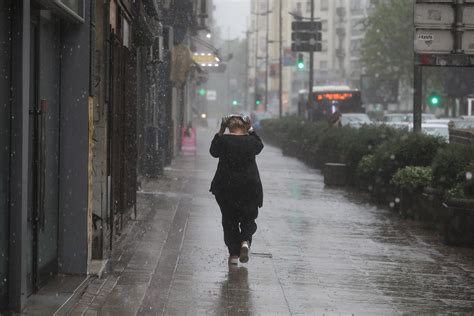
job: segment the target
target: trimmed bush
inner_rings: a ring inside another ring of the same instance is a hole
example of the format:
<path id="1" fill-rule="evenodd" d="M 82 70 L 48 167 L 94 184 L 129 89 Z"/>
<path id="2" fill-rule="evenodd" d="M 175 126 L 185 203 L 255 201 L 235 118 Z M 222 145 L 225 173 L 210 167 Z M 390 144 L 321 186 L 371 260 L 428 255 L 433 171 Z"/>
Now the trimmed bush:
<path id="1" fill-rule="evenodd" d="M 367 181 L 373 180 L 377 172 L 376 162 L 375 159 L 375 155 L 371 154 L 370 154 L 362 157 L 362 158 L 358 164 L 356 171 L 356 177 L 362 180 Z"/>
<path id="2" fill-rule="evenodd" d="M 419 191 L 426 187 L 430 186 L 433 180 L 433 176 L 431 167 L 424 167 L 408 166 L 398 170 L 393 177 L 391 183 L 402 189 L 410 191 Z"/>
<path id="3" fill-rule="evenodd" d="M 281 119 L 274 119 L 262 121 L 264 139 L 282 147 L 285 154 L 295 156 L 316 167 L 322 167 L 325 162 L 339 162 L 348 164 L 349 181 L 353 184 L 368 185 L 383 193 L 395 189 L 395 185 L 402 188 L 416 189 L 422 186 L 426 186 L 429 178 L 427 167 L 433 166 L 433 186 L 446 192 L 451 196 L 465 196 L 474 197 L 474 185 L 472 177 L 474 170 L 474 146 L 447 144 L 440 138 L 426 135 L 412 133 L 405 130 L 395 129 L 388 126 L 364 126 L 359 129 L 353 129 L 349 127 L 337 128 L 329 128 L 326 122 L 313 123 L 294 117 L 286 117 Z"/>
<path id="4" fill-rule="evenodd" d="M 474 197 L 473 171 L 474 157 L 474 146 L 458 144 L 452 144 L 447 147 L 440 150 L 432 163 L 434 183 L 435 187 L 447 192 L 450 197 L 465 197 L 467 196 Z"/>
<path id="5" fill-rule="evenodd" d="M 378 148 L 375 154 L 375 160 L 377 171 L 377 182 L 388 184 L 391 180 L 394 174 L 400 169 L 409 166 L 430 166 L 439 149 L 444 147 L 445 145 L 441 138 L 420 134 L 410 133 L 406 132 L 383 144 Z"/>

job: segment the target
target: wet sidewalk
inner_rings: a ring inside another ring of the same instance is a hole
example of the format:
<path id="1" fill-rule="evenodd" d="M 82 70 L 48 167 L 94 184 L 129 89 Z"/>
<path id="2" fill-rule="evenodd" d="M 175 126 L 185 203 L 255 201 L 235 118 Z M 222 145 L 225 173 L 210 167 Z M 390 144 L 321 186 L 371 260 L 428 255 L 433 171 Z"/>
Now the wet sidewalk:
<path id="1" fill-rule="evenodd" d="M 112 262 L 113 270 L 104 279 L 95 279 L 72 311 L 73 315 L 302 315 L 354 314 L 362 315 L 474 313 L 474 250 L 445 247 L 434 233 L 422 229 L 418 224 L 402 220 L 394 213 L 371 205 L 343 190 L 325 188 L 321 174 L 292 158 L 283 157 L 279 149 L 267 146 L 258 160 L 265 193 L 264 207 L 260 211 L 258 226 L 249 263 L 230 269 L 227 264 L 227 252 L 223 242 L 219 209 L 208 189 L 218 161 L 209 157 L 208 148 L 212 132 L 207 130 L 199 130 L 199 154 L 195 157 L 182 157 L 177 159 L 162 180 L 143 183 L 138 196 L 138 219 L 131 224 L 114 254 Z"/>

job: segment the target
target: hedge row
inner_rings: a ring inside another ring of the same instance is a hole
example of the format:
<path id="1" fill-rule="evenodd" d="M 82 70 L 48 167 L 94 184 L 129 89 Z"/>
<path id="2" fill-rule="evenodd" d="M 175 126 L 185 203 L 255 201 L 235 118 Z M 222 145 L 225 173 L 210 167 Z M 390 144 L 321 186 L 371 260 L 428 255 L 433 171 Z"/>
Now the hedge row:
<path id="1" fill-rule="evenodd" d="M 427 186 L 435 188 L 452 197 L 474 197 L 474 185 L 472 177 L 474 166 L 474 146 L 454 144 L 446 144 L 441 138 L 420 134 L 411 133 L 405 130 L 395 129 L 384 125 L 380 126 L 371 125 L 356 129 L 348 127 L 336 128 L 328 128 L 327 123 L 315 123 L 292 117 L 268 120 L 262 122 L 263 131 L 262 135 L 266 141 L 281 147 L 284 153 L 296 157 L 317 168 L 321 168 L 326 162 L 338 162 L 348 164 L 348 177 L 350 184 L 363 187 L 396 187 L 406 190 L 419 190 Z"/>

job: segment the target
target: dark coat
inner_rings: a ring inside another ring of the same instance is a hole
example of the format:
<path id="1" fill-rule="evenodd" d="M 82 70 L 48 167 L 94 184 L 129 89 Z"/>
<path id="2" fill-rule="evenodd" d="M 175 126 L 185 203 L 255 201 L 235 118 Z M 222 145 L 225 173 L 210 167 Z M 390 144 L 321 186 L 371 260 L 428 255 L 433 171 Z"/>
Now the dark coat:
<path id="1" fill-rule="evenodd" d="M 264 146 L 260 138 L 254 131 L 247 135 L 222 135 L 216 134 L 211 144 L 210 153 L 214 158 L 219 158 L 219 161 L 216 173 L 212 181 L 210 190 L 214 195 L 233 200 L 242 199 L 252 203 L 256 203 L 260 208 L 263 204 L 263 190 L 255 157 L 261 152 Z"/>

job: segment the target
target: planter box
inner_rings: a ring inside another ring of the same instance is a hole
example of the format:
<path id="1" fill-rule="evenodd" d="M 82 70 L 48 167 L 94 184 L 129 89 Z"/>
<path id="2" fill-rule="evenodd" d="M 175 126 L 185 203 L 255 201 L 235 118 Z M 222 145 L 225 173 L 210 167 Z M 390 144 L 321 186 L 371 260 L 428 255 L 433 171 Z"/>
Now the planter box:
<path id="1" fill-rule="evenodd" d="M 444 204 L 447 210 L 448 219 L 444 227 L 444 238 L 446 243 L 450 245 L 465 245 L 474 246 L 474 199 L 451 199 Z"/>
<path id="2" fill-rule="evenodd" d="M 347 183 L 347 168 L 346 164 L 340 163 L 325 163 L 323 172 L 324 176 L 324 183 L 329 186 L 345 186 Z"/>

